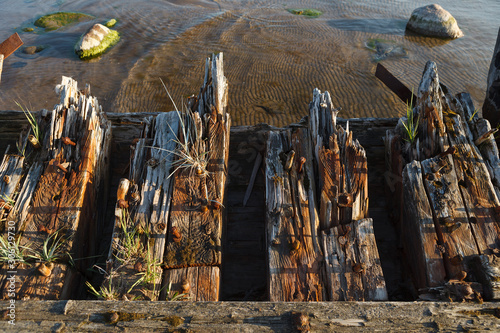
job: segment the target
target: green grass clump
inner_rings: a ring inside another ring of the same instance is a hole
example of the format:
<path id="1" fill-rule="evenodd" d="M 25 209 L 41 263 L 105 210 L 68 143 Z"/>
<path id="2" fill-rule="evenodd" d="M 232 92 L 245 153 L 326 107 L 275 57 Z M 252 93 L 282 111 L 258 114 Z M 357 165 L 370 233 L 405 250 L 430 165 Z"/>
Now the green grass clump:
<path id="1" fill-rule="evenodd" d="M 43 16 L 38 19 L 33 24 L 38 27 L 43 28 L 47 31 L 52 31 L 67 25 L 77 22 L 81 22 L 90 20 L 95 17 L 89 15 L 80 13 L 64 12 L 58 12 Z"/>
<path id="2" fill-rule="evenodd" d="M 300 15 L 310 17 L 318 17 L 323 14 L 322 13 L 321 11 L 313 9 L 288 9 L 289 12 L 295 15 Z"/>
<path id="3" fill-rule="evenodd" d="M 77 51 L 78 56 L 83 60 L 91 59 L 97 57 L 102 54 L 106 52 L 109 48 L 115 45 L 120 39 L 119 33 L 115 30 L 110 30 L 109 34 L 105 36 L 99 45 L 88 50 Z"/>

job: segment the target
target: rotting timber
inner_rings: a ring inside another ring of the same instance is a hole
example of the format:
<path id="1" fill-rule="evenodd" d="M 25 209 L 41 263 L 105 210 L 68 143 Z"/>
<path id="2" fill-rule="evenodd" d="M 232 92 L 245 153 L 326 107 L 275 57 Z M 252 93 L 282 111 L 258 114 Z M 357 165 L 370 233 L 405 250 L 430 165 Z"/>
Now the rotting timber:
<path id="1" fill-rule="evenodd" d="M 394 256 L 398 243 L 388 232 L 386 201 L 381 194 L 382 178 L 391 181 L 404 178 L 385 170 L 382 133 L 398 124 L 397 119 L 338 119 L 328 95 L 315 91 L 308 119 L 281 129 L 264 125 L 231 128 L 231 147 L 211 158 L 210 125 L 203 121 L 225 118 L 214 115 L 227 97 L 227 93 L 214 94 L 215 82 L 226 81 L 214 78 L 214 63 L 210 62 L 205 75 L 205 82 L 197 99 L 190 99 L 187 106 L 192 115 L 179 117 L 178 112 L 155 114 L 107 114 L 113 125 L 111 190 L 107 208 L 116 213 L 104 222 L 110 226 L 94 239 L 103 243 L 108 261 L 105 276 L 114 276 L 108 272 L 123 270 L 121 274 L 105 281 L 103 287 L 115 286 L 113 299 L 130 300 L 123 302 L 49 302 L 53 316 L 70 326 L 119 328 L 136 327 L 198 328 L 211 325 L 209 315 L 193 313 L 190 304 L 200 311 L 204 304 L 211 309 L 214 303 L 184 303 L 130 302 L 134 299 L 167 299 L 166 287 L 171 286 L 170 291 L 189 294 L 190 300 L 199 300 L 222 294 L 221 300 L 235 299 L 270 300 L 273 291 L 266 286 L 268 277 L 250 280 L 241 275 L 251 271 L 262 272 L 270 251 L 280 250 L 282 276 L 293 283 L 294 293 L 282 287 L 293 301 L 357 299 L 399 299 L 397 285 L 403 283 Z M 491 320 L 498 316 L 497 303 L 451 305 L 442 303 L 315 303 L 291 305 L 287 303 L 245 303 L 240 314 L 234 312 L 235 304 L 217 303 L 224 318 L 213 317 L 214 329 L 251 327 L 255 329 L 271 327 L 280 330 L 311 328 L 329 330 L 373 325 L 382 328 L 398 327 L 403 322 L 415 329 L 426 329 L 432 319 L 437 327 L 475 328 L 478 321 L 496 329 Z M 203 214 L 223 220 L 225 213 L 229 217 L 225 229 L 221 221 L 219 254 L 201 257 L 201 266 L 183 260 L 194 257 L 181 249 L 173 255 L 167 255 L 168 245 L 182 246 L 181 241 L 192 235 L 180 229 Z M 448 267 L 444 265 L 444 283 L 426 291 L 434 294 L 433 299 L 443 299 L 452 290 L 483 289 L 484 298 L 495 300 L 498 294 L 496 271 L 497 260 L 495 248 L 490 250 L 494 256 L 475 256 L 467 263 L 469 268 L 465 283 L 458 275 L 448 281 L 448 290 L 443 289 Z M 167 154 L 186 142 L 189 132 L 195 148 L 198 137 L 205 137 L 198 153 L 207 152 L 207 176 L 213 176 L 224 167 L 220 177 L 228 177 L 228 187 L 211 187 L 208 177 L 198 177 L 194 167 L 196 186 L 192 201 L 185 200 L 190 168 L 180 167 L 176 154 Z M 22 113 L 1 112 L 0 117 L 0 145 L 18 135 L 19 123 L 27 123 Z M 437 166 L 443 177 L 440 183 L 450 182 L 447 171 L 456 153 L 445 148 L 429 159 L 414 164 Z M 277 237 L 268 237 L 276 226 L 265 222 L 266 202 L 265 193 L 286 193 L 286 200 L 277 201 L 279 214 L 269 215 L 279 221 Z M 122 240 L 132 233 L 136 233 L 142 253 L 132 261 L 119 261 L 116 254 L 124 248 Z M 29 314 L 39 303 L 19 302 L 20 320 L 25 327 L 45 327 L 46 323 Z M 425 318 L 411 321 L 398 317 L 398 326 L 374 318 L 389 318 L 389 312 L 399 310 L 425 313 Z M 220 265 L 223 274 L 205 283 L 221 279 L 218 289 L 198 284 L 208 269 L 218 270 Z M 492 139 L 480 129 L 478 120 L 470 128 L 477 142 Z M 418 209 L 425 218 L 419 228 L 436 227 L 432 212 Z M 79 305 L 88 317 L 77 323 L 63 318 L 78 312 Z M 153 304 L 169 307 L 182 318 L 174 320 Z M 390 145 L 406 152 L 405 141 L 400 137 Z M 173 213 L 189 217 L 174 225 Z M 423 199 L 427 196 L 425 184 L 417 188 Z M 175 206 L 184 204 L 195 210 L 174 210 Z M 443 220 L 446 231 L 453 232 L 453 224 Z M 468 101 L 469 109 L 466 119 L 476 119 Z M 428 181 L 417 173 L 411 173 L 416 181 Z M 259 155 L 266 158 L 265 168 L 261 168 Z M 495 147 L 489 147 L 490 160 L 495 156 Z M 37 233 L 55 235 L 51 228 Z M 229 122 L 227 117 L 224 136 L 229 134 Z M 149 280 L 140 279 L 154 268 Z M 46 112 L 38 112 L 41 126 Z M 483 216 L 478 205 L 474 218 Z M 472 315 L 479 319 L 472 324 L 467 321 Z M 436 251 L 438 260 L 445 261 L 445 256 Z M 221 208 L 222 213 L 211 215 L 213 210 Z M 286 260 L 294 260 L 290 266 L 282 265 Z M 440 320 L 453 312 L 453 319 Z M 245 266 L 244 271 L 227 271 Z M 168 193 L 174 196 L 168 207 Z M 427 209 L 432 209 L 433 202 L 427 201 Z M 140 209 L 144 199 L 150 203 Z M 349 315 L 338 307 L 350 309 Z M 42 273 L 33 270 L 39 280 Z M 145 308 L 130 310 L 137 305 Z M 490 175 L 496 170 L 487 168 Z M 459 94 L 459 101 L 467 97 Z"/>
<path id="2" fill-rule="evenodd" d="M 348 121 L 346 129 L 336 123 L 338 110 L 334 108 L 328 92 L 322 93 L 316 89 L 310 107 L 310 116 L 303 122 L 282 131 L 270 131 L 267 145 L 266 166 L 267 242 L 269 270 L 269 297 L 270 301 L 384 300 L 388 298 L 373 229 L 373 221 L 368 216 L 368 169 L 365 151 L 349 130 Z"/>
<path id="3" fill-rule="evenodd" d="M 230 116 L 226 111 L 227 99 L 227 83 L 223 73 L 223 55 L 220 53 L 207 60 L 204 82 L 198 97 L 191 97 L 185 110 L 178 110 L 147 117 L 140 137 L 134 140 L 132 148 L 129 178 L 121 180 L 118 188 L 113 239 L 107 260 L 106 275 L 102 288 L 111 288 L 117 293 L 116 298 L 161 300 L 170 299 L 176 292 L 193 301 L 218 301 L 219 289 L 222 240 L 224 196 L 229 148 Z"/>
<path id="4" fill-rule="evenodd" d="M 106 190 L 111 132 L 111 124 L 101 111 L 97 98 L 91 97 L 89 85 L 82 91 L 78 91 L 77 82 L 64 76 L 57 90 L 61 97 L 60 102 L 51 112 L 44 110 L 33 116 L 27 110 L 25 114 L 30 120 L 31 125 L 27 132 L 21 133 L 17 145 L 17 151 L 8 147 L 0 168 L 0 187 L 3 248 L 7 247 L 15 257 L 14 263 L 7 261 L 3 263 L 1 276 L 2 298 L 7 298 L 12 286 L 7 279 L 15 272 L 16 286 L 14 293 L 18 299 L 66 299 L 80 296 L 84 275 L 95 252 L 99 223 L 103 219 L 98 213 L 98 202 L 107 196 Z"/>
<path id="5" fill-rule="evenodd" d="M 488 122 L 478 117 L 469 95 L 464 93 L 454 96 L 439 82 L 436 63 L 428 62 L 425 67 L 419 88 L 415 105 L 410 105 L 407 117 L 402 119 L 394 130 L 389 130 L 385 138 L 388 168 L 394 176 L 389 182 L 393 197 L 395 218 L 413 274 L 415 285 L 420 289 L 421 299 L 432 300 L 438 299 L 479 300 L 483 297 L 487 300 L 498 299 L 498 255 L 500 251 L 498 216 L 500 212 L 498 194 L 500 165 L 498 161 L 498 150 Z M 416 136 L 408 134 L 411 122 L 418 124 Z"/>

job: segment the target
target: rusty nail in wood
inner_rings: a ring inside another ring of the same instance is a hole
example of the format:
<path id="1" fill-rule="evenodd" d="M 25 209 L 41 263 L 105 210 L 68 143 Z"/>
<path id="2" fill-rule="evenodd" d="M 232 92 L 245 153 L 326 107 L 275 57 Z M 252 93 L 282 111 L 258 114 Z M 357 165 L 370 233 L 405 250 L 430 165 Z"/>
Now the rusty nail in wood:
<path id="1" fill-rule="evenodd" d="M 165 230 L 166 226 L 165 223 L 162 222 L 158 224 L 157 227 L 157 228 L 161 231 Z"/>
<path id="2" fill-rule="evenodd" d="M 54 166 L 55 166 L 61 170 L 65 173 L 67 173 L 68 172 L 66 168 L 58 161 L 57 160 L 54 162 Z"/>
<path id="3" fill-rule="evenodd" d="M 11 183 L 10 182 L 10 178 L 11 179 L 9 175 L 5 175 L 3 178 L 4 182 L 7 184 Z"/>
<path id="4" fill-rule="evenodd" d="M 357 263 L 353 264 L 352 268 L 355 273 L 360 273 L 364 272 L 365 265 L 362 263 Z"/>
<path id="5" fill-rule="evenodd" d="M 347 239 L 344 235 L 340 235 L 338 238 L 338 243 L 343 246 L 343 245 L 347 244 Z"/>
<path id="6" fill-rule="evenodd" d="M 292 149 L 286 156 L 286 161 L 284 167 L 286 171 L 292 170 L 291 169 L 293 164 L 295 153 L 294 149 L 293 151 Z"/>
<path id="7" fill-rule="evenodd" d="M 177 227 L 172 227 L 171 230 L 171 234 L 172 232 L 173 239 L 175 243 L 179 243 L 182 239 L 182 235 Z"/>
<path id="8" fill-rule="evenodd" d="M 207 205 L 201 205 L 200 210 L 203 214 L 204 213 L 208 211 L 209 210 Z"/>
<path id="9" fill-rule="evenodd" d="M 129 208 L 129 204 L 128 201 L 127 201 L 123 199 L 119 199 L 118 202 L 118 207 L 122 209 Z"/>
<path id="10" fill-rule="evenodd" d="M 55 265 L 51 262 L 52 263 L 42 263 L 38 266 L 38 270 L 43 276 L 48 277 L 51 275 L 52 270 L 54 266 Z"/>
<path id="11" fill-rule="evenodd" d="M 132 144 L 134 145 L 138 143 L 140 139 L 141 138 L 135 138 L 132 140 Z"/>
<path id="12" fill-rule="evenodd" d="M 440 157 L 443 157 L 447 155 L 451 155 L 455 153 L 456 149 L 454 146 L 450 146 L 447 150 L 439 154 Z"/>
<path id="13" fill-rule="evenodd" d="M 296 251 L 300 249 L 300 241 L 297 239 L 294 240 L 294 241 L 290 243 L 290 247 L 292 251 Z"/>
<path id="14" fill-rule="evenodd" d="M 69 145 L 76 146 L 76 143 L 72 141 L 69 137 L 61 137 L 61 141 L 66 145 Z"/>
<path id="15" fill-rule="evenodd" d="M 352 207 L 353 203 L 353 199 L 352 194 L 348 193 L 343 193 L 338 196 L 338 201 L 337 205 L 340 207 Z"/>
<path id="16" fill-rule="evenodd" d="M 298 173 L 301 173 L 303 168 L 304 163 L 305 165 L 306 159 L 305 157 L 301 157 L 299 163 L 298 169 Z"/>
<path id="17" fill-rule="evenodd" d="M 0 208 L 2 208 L 9 211 L 12 209 L 12 206 L 3 199 L 0 199 Z"/>
<path id="18" fill-rule="evenodd" d="M 183 293 L 188 293 L 190 289 L 190 284 L 188 279 L 184 278 L 181 283 L 182 294 Z"/>
<path id="19" fill-rule="evenodd" d="M 497 132 L 498 130 L 498 128 L 493 128 L 482 135 L 474 142 L 476 146 L 478 146 L 483 143 L 489 140 L 491 135 Z"/>

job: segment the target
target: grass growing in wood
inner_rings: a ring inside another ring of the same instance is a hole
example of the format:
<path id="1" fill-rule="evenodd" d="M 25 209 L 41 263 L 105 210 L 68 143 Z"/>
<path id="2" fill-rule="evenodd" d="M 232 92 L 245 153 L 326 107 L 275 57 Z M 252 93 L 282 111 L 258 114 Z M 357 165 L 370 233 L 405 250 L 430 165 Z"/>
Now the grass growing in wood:
<path id="1" fill-rule="evenodd" d="M 59 231 L 55 231 L 55 232 L 49 235 L 44 241 L 43 245 L 42 250 L 34 255 L 30 255 L 31 258 L 36 259 L 44 263 L 54 262 L 62 258 L 67 255 L 67 252 L 63 251 L 63 247 L 67 241 L 63 237 L 63 235 L 59 236 Z"/>
<path id="2" fill-rule="evenodd" d="M 108 286 L 106 287 L 102 285 L 100 286 L 99 290 L 96 290 L 94 286 L 88 281 L 86 281 L 86 284 L 89 289 L 90 293 L 97 297 L 97 298 L 105 300 L 116 300 L 118 297 L 118 293 L 115 291 L 112 280 L 112 279 L 111 275 L 108 280 Z"/>
<path id="3" fill-rule="evenodd" d="M 181 134 L 181 140 L 179 137 L 168 123 L 168 126 L 175 137 L 174 141 L 178 147 L 173 151 L 158 147 L 148 146 L 148 148 L 165 151 L 176 156 L 177 158 L 172 164 L 175 169 L 167 176 L 170 177 L 176 172 L 181 169 L 189 170 L 190 176 L 196 175 L 201 177 L 206 176 L 210 173 L 206 169 L 208 163 L 207 158 L 208 152 L 204 151 L 201 140 L 197 140 L 198 135 L 198 131 L 196 126 L 193 112 L 189 108 L 185 107 L 183 112 L 179 111 L 173 99 L 161 78 L 159 79 L 173 104 L 179 120 L 182 133 Z"/>
<path id="4" fill-rule="evenodd" d="M 122 233 L 123 237 L 121 239 L 120 244 L 116 244 L 119 246 L 117 258 L 123 261 L 135 257 L 140 256 L 142 252 L 142 248 L 140 239 L 138 229 L 134 227 L 133 229 L 129 231 L 128 224 L 131 224 L 132 222 L 130 215 L 127 209 L 122 209 L 122 216 L 120 219 L 120 225 L 122 229 Z"/>
<path id="5" fill-rule="evenodd" d="M 406 109 L 406 121 L 401 120 L 401 122 L 405 130 L 406 137 L 408 137 L 403 140 L 410 142 L 412 144 L 413 144 L 417 136 L 418 132 L 419 116 L 418 115 L 416 121 L 413 119 L 415 118 L 413 106 L 413 97 L 408 105 L 408 103 L 407 102 Z"/>
<path id="6" fill-rule="evenodd" d="M 15 240 L 10 241 L 3 236 L 0 236 L 0 262 L 5 264 L 12 260 L 13 260 L 17 263 L 23 263 L 28 264 L 25 259 L 29 257 L 25 252 L 32 251 L 29 247 L 21 246 L 20 243 L 21 237 L 19 237 Z"/>
<path id="7" fill-rule="evenodd" d="M 29 140 L 37 149 L 40 145 L 40 129 L 36 119 L 32 113 L 27 109 L 23 108 L 21 104 L 20 103 L 16 101 L 16 105 L 21 108 L 21 109 L 25 115 L 31 127 L 31 130 L 33 134 L 29 136 Z M 22 156 L 24 156 L 25 145 L 22 152 Z M 18 151 L 19 149 L 19 144 L 18 146 Z"/>

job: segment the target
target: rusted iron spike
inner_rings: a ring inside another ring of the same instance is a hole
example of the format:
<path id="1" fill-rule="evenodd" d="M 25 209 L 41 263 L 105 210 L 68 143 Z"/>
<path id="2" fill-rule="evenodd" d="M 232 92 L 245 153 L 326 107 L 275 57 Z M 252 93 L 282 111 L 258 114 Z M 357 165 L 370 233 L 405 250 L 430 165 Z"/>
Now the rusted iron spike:
<path id="1" fill-rule="evenodd" d="M 69 137 L 61 137 L 61 141 L 66 145 L 69 145 L 76 146 L 76 143 L 72 141 Z"/>
<path id="2" fill-rule="evenodd" d="M 23 43 L 18 33 L 15 33 L 9 37 L 4 41 L 0 44 L 0 54 L 4 54 L 4 59 L 8 57 L 18 49 Z"/>
<path id="3" fill-rule="evenodd" d="M 303 165 L 305 164 L 306 160 L 306 158 L 305 157 L 301 157 L 299 163 L 298 169 L 298 173 L 301 173 L 303 169 Z"/>
<path id="4" fill-rule="evenodd" d="M 338 201 L 337 205 L 340 207 L 352 207 L 353 203 L 353 199 L 352 194 L 348 193 L 343 193 L 338 196 Z"/>
<path id="5" fill-rule="evenodd" d="M 447 155 L 451 155 L 455 153 L 456 149 L 454 146 L 450 146 L 446 151 L 439 154 L 440 157 L 443 157 Z"/>
<path id="6" fill-rule="evenodd" d="M 55 162 L 54 160 L 54 166 L 58 168 L 64 172 L 65 173 L 69 172 L 68 171 L 60 162 L 56 160 Z"/>
<path id="7" fill-rule="evenodd" d="M 490 135 L 495 134 L 498 130 L 498 128 L 493 128 L 482 135 L 475 141 L 475 145 L 478 146 L 484 142 L 489 140 L 490 136 Z"/>

